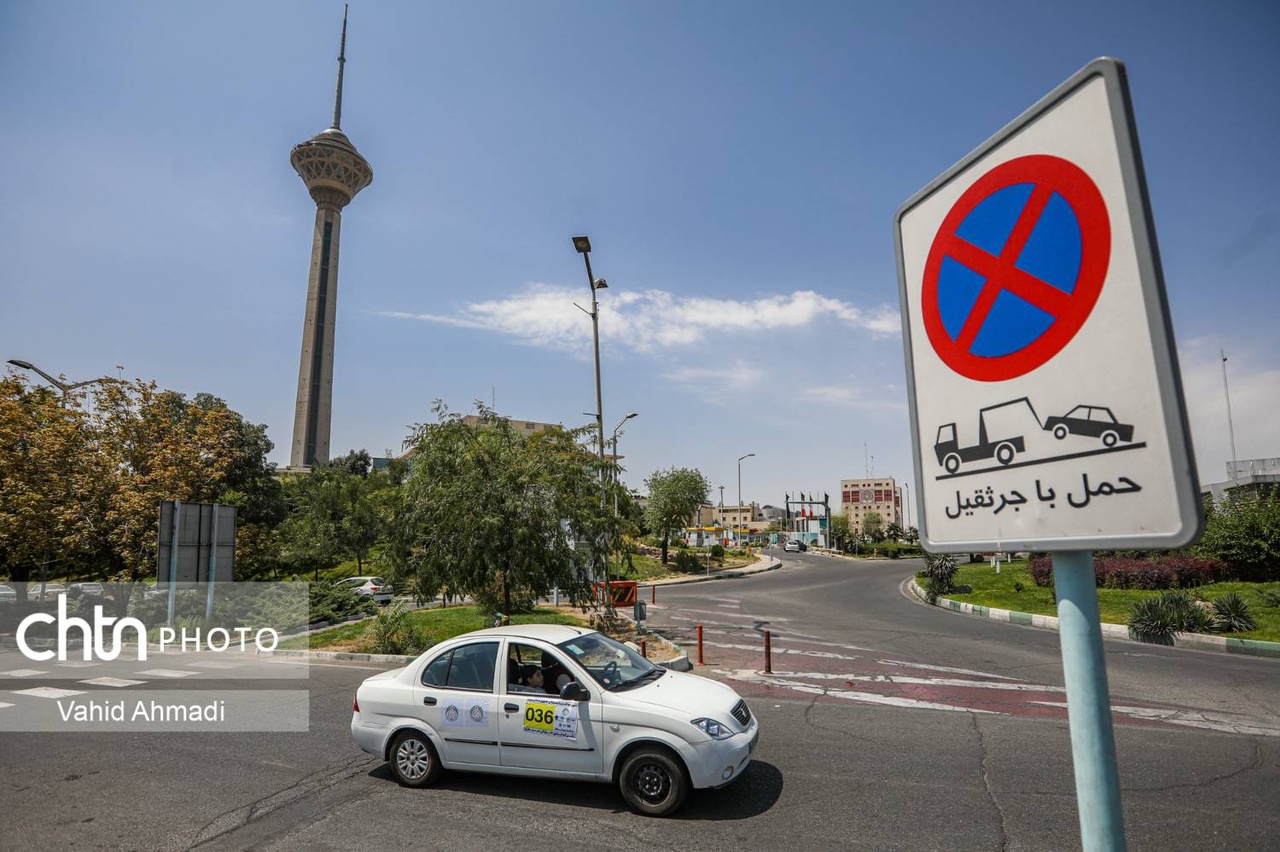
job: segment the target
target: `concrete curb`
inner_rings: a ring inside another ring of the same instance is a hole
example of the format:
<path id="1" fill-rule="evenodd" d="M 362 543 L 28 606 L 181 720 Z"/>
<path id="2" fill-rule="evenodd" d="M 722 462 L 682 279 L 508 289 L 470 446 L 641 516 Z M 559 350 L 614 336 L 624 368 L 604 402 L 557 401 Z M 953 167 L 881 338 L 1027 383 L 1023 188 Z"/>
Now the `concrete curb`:
<path id="1" fill-rule="evenodd" d="M 1196 649 L 1280 659 L 1280 643 L 1191 633 L 1177 633 L 1175 637 L 1173 647 Z M 1011 611 L 943 598 L 939 598 L 934 606 L 977 617 L 1058 631 L 1060 622 L 1057 617 Z M 1104 638 L 1130 641 L 1140 644 L 1150 644 L 1134 638 L 1127 625 L 1102 622 L 1100 626 Z M 909 591 L 922 602 L 928 604 L 925 594 L 914 578 L 910 578 L 908 586 Z"/>
<path id="2" fill-rule="evenodd" d="M 757 564 L 738 569 L 723 570 L 709 575 L 692 575 L 685 577 L 648 582 L 638 581 L 638 586 L 663 586 L 722 580 L 742 577 L 774 570 L 781 568 L 781 561 L 775 557 L 760 557 Z"/>

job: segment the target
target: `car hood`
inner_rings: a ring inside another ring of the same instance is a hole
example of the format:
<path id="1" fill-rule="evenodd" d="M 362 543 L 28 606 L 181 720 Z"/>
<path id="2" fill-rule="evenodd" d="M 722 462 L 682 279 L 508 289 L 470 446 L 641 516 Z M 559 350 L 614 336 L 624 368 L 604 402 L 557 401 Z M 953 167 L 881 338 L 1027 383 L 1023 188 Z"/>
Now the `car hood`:
<path id="1" fill-rule="evenodd" d="M 718 716 L 728 713 L 741 697 L 731 688 L 722 683 L 698 676 L 670 670 L 660 678 L 640 686 L 608 694 L 624 701 L 647 704 L 687 714 L 691 717 L 714 714 Z"/>

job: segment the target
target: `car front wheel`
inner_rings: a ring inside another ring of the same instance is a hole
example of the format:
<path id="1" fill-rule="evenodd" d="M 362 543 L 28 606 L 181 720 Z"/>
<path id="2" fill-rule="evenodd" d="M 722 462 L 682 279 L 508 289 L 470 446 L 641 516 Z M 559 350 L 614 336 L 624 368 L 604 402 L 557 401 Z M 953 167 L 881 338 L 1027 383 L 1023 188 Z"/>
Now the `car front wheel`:
<path id="1" fill-rule="evenodd" d="M 622 768 L 619 778 L 620 790 L 630 809 L 636 813 L 648 816 L 666 816 L 675 812 L 683 802 L 688 792 L 688 783 L 682 765 L 666 751 L 646 747 L 628 757 Z"/>
<path id="2" fill-rule="evenodd" d="M 390 750 L 389 766 L 397 781 L 404 786 L 413 787 L 425 787 L 437 780 L 441 771 L 439 759 L 435 749 L 426 736 L 416 731 L 406 731 L 397 736 Z"/>

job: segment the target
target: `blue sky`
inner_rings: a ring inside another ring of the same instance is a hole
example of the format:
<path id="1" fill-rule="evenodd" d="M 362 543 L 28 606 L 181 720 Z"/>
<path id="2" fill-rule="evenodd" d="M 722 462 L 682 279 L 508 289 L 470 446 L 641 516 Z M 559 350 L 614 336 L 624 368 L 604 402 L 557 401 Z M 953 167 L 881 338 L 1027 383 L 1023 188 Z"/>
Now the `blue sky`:
<path id="1" fill-rule="evenodd" d="M 779 504 L 785 492 L 830 492 L 867 469 L 910 481 L 912 469 L 892 222 L 899 204 L 1094 57 L 1117 56 L 1128 69 L 1202 481 L 1221 481 L 1230 454 L 1219 348 L 1226 349 L 1238 458 L 1280 456 L 1280 200 L 1280 6 L 1270 2 L 1158 3 L 365 2 L 352 3 L 342 127 L 374 167 L 375 180 L 343 214 L 332 449 L 394 450 L 437 397 L 463 413 L 479 398 L 515 419 L 586 424 L 595 408 L 590 320 L 572 305 L 591 299 L 572 234 L 592 237 L 594 272 L 611 283 L 600 295 L 606 431 L 632 410 L 620 444 L 630 486 L 666 466 L 697 467 L 734 502 L 741 454 L 743 499 Z M 330 123 L 342 3 L 25 3 L 0 5 L 1 353 L 77 380 L 104 374 L 144 377 L 185 393 L 214 392 L 253 422 L 268 424 L 276 462 L 287 465 L 314 207 L 288 161 L 289 150 Z"/>

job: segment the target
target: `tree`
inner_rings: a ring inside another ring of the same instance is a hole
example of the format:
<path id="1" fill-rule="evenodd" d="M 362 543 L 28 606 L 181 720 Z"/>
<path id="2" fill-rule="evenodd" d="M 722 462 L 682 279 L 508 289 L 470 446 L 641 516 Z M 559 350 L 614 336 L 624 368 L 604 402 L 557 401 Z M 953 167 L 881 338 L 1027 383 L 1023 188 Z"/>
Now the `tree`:
<path id="1" fill-rule="evenodd" d="M 104 382 L 88 393 L 57 396 L 44 388 L 28 388 L 21 377 L 10 373 L 0 380 L 0 563 L 15 580 L 25 579 L 33 565 L 58 564 L 58 574 L 137 579 L 155 571 L 159 502 L 224 502 L 241 507 L 247 516 L 241 530 L 252 537 L 254 523 L 269 527 L 283 515 L 266 457 L 271 447 L 263 427 L 249 425 L 220 399 L 203 393 L 192 399 L 141 380 Z M 270 537 L 258 534 L 253 540 L 259 544 Z"/>
<path id="2" fill-rule="evenodd" d="M 868 538 L 871 542 L 878 542 L 883 540 L 885 534 L 883 520 L 882 516 L 877 511 L 870 511 L 863 517 L 862 526 L 862 534 Z"/>
<path id="3" fill-rule="evenodd" d="M 1205 502 L 1205 531 L 1192 550 L 1196 555 L 1219 559 L 1228 564 L 1243 579 L 1262 581 L 1280 579 L 1280 493 L 1272 491 L 1254 497 L 1241 494 L 1226 494 L 1216 501 L 1209 497 Z"/>
<path id="4" fill-rule="evenodd" d="M 894 542 L 898 542 L 902 539 L 904 532 L 903 528 L 896 522 L 892 522 L 887 525 L 885 532 L 887 539 Z"/>
<path id="5" fill-rule="evenodd" d="M 603 508 L 598 457 L 577 442 L 583 430 L 546 429 L 527 435 L 477 401 L 478 426 L 470 426 L 438 400 L 433 408 L 438 422 L 413 427 L 413 466 L 395 508 L 397 529 L 388 556 L 403 574 L 413 577 L 420 595 L 431 583 L 444 583 L 454 593 L 471 595 L 481 602 L 500 603 L 505 613 L 526 606 L 557 587 L 576 603 L 588 600 L 592 563 L 575 552 L 575 542 L 602 542 L 617 531 L 611 508 Z M 592 547 L 591 559 L 603 567 L 604 547 Z"/>
<path id="6" fill-rule="evenodd" d="M 851 527 L 849 521 L 848 515 L 842 512 L 832 516 L 830 520 L 830 531 L 833 545 L 838 549 L 843 549 L 844 543 L 849 539 Z"/>
<path id="7" fill-rule="evenodd" d="M 664 471 L 656 471 L 645 481 L 649 494 L 649 502 L 645 509 L 645 522 L 653 534 L 661 538 L 661 557 L 663 564 L 667 562 L 669 542 L 672 536 L 685 528 L 711 492 L 708 480 L 696 469 L 674 468 Z"/>

